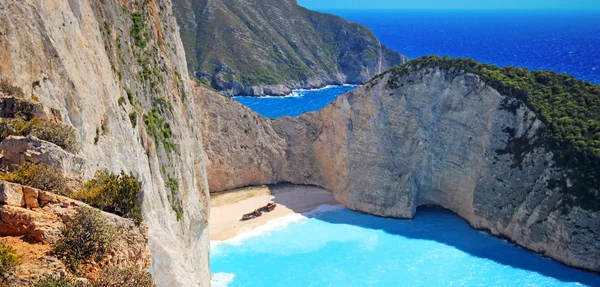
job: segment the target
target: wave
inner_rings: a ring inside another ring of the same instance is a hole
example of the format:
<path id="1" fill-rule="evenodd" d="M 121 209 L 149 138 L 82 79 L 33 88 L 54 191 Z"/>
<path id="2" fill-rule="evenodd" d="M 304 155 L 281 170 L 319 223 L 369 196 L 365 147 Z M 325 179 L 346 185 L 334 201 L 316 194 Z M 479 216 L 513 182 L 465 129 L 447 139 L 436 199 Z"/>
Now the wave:
<path id="1" fill-rule="evenodd" d="M 302 93 L 310 92 L 321 91 L 334 88 L 343 87 L 357 87 L 361 85 L 349 84 L 345 84 L 341 85 L 327 85 L 323 87 L 319 88 L 309 89 L 296 89 L 294 90 L 290 93 L 286 95 L 282 96 L 277 96 L 269 95 L 261 96 L 258 98 L 270 98 L 274 99 L 295 98 L 299 98 L 304 96 L 306 95 Z M 234 99 L 239 98 L 256 98 L 253 96 L 235 96 Z"/>
<path id="2" fill-rule="evenodd" d="M 227 287 L 234 280 L 235 274 L 231 273 L 226 273 L 220 272 L 222 273 L 215 273 L 211 275 L 211 286 L 214 287 Z"/>
<path id="3" fill-rule="evenodd" d="M 341 85 L 327 85 L 323 87 L 319 88 L 307 89 L 297 89 L 293 91 L 297 92 L 307 92 L 320 91 L 338 87 L 357 87 L 360 85 L 350 84 L 345 84 Z"/>
<path id="4" fill-rule="evenodd" d="M 326 213 L 337 211 L 341 210 L 346 208 L 342 205 L 335 205 L 323 204 L 312 210 L 301 214 L 304 216 L 308 218 L 313 218 Z"/>
<path id="5" fill-rule="evenodd" d="M 292 214 L 271 220 L 262 225 L 252 229 L 243 230 L 235 236 L 229 239 L 221 241 L 215 240 L 210 242 L 212 252 L 218 253 L 218 247 L 223 244 L 230 245 L 240 245 L 246 240 L 266 235 L 275 230 L 283 229 L 288 226 L 306 221 L 307 219 L 316 217 L 323 214 L 344 209 L 343 205 L 332 205 L 324 204 L 310 211 L 299 214 Z"/>

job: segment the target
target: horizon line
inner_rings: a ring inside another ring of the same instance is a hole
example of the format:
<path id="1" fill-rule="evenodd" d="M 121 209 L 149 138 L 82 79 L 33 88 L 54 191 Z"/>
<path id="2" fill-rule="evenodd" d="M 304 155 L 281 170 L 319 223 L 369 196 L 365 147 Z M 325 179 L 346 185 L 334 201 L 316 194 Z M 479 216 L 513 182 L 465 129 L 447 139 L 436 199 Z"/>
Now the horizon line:
<path id="1" fill-rule="evenodd" d="M 343 10 L 366 11 L 412 11 L 454 11 L 458 10 L 461 11 L 479 11 L 483 10 L 490 11 L 567 11 L 590 12 L 600 12 L 600 8 L 534 8 L 340 8 L 342 7 L 334 8 L 318 8 L 308 7 L 300 5 L 305 8 L 312 10 Z"/>

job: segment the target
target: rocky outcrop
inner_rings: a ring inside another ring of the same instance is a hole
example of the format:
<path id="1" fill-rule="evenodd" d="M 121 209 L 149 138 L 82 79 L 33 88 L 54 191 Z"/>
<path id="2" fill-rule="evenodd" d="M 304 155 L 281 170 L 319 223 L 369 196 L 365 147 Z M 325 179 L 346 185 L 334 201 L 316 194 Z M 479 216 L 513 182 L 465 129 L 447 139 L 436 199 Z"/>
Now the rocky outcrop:
<path id="1" fill-rule="evenodd" d="M 285 95 L 291 93 L 292 89 L 322 87 L 326 85 L 347 83 L 360 84 L 388 68 L 405 62 L 407 58 L 399 53 L 388 48 L 380 42 L 370 30 L 356 23 L 349 22 L 337 16 L 310 11 L 298 5 L 295 0 L 265 0 L 259 1 L 237 0 L 174 0 L 174 10 L 181 28 L 181 35 L 186 52 L 189 69 L 203 82 L 228 95 L 248 95 L 252 96 L 275 95 Z"/>
<path id="2" fill-rule="evenodd" d="M 221 175 L 238 178 L 237 187 L 256 183 L 243 176 L 237 177 L 239 168 L 235 162 L 242 155 L 270 158 L 272 165 L 265 161 L 249 167 L 268 183 L 274 181 L 319 185 L 333 192 L 337 200 L 352 209 L 381 216 L 412 218 L 419 205 L 437 205 L 450 209 L 468 221 L 472 226 L 509 239 L 522 246 L 570 265 L 599 272 L 600 266 L 600 212 L 576 206 L 561 208 L 562 190 L 548 183 L 568 175 L 554 161 L 552 152 L 537 143 L 539 134 L 546 128 L 538 116 L 519 100 L 502 95 L 482 81 L 479 76 L 455 69 L 425 68 L 404 74 L 388 73 L 340 97 L 321 111 L 302 115 L 296 118 L 282 118 L 271 121 L 258 117 L 257 126 L 261 131 L 273 129 L 275 133 L 260 133 L 261 143 L 275 143 L 272 148 L 279 150 L 282 140 L 286 145 L 283 152 L 263 154 L 264 148 L 240 152 L 223 145 L 220 149 L 206 149 L 211 162 L 219 162 L 217 174 L 208 165 L 209 183 L 212 192 L 223 187 Z M 227 125 L 228 137 L 237 138 L 240 128 Z M 511 151 L 518 144 L 532 146 L 521 154 Z M 213 137 L 220 131 L 209 125 L 207 134 Z M 227 114 L 234 118 L 243 112 L 239 108 L 236 113 Z M 275 170 L 270 166 L 280 166 L 284 166 Z"/>
<path id="3" fill-rule="evenodd" d="M 82 151 L 76 155 L 86 160 L 80 175 L 87 180 L 99 169 L 131 172 L 143 182 L 142 213 L 148 228 L 148 245 L 152 255 L 150 270 L 159 286 L 208 286 L 210 275 L 208 263 L 208 191 L 205 172 L 203 149 L 195 105 L 191 96 L 191 88 L 184 53 L 170 0 L 128 1 L 109 0 L 79 1 L 54 0 L 42 1 L 22 1 L 0 0 L 0 78 L 5 79 L 22 90 L 27 102 L 35 102 L 60 112 L 62 122 L 74 128 Z M 38 150 L 37 146 L 27 144 L 27 151 Z M 176 191 L 168 187 L 166 182 L 176 183 Z M 3 101 L 4 106 L 15 105 Z M 42 144 L 39 148 L 44 149 L 49 145 Z"/>
<path id="4" fill-rule="evenodd" d="M 42 163 L 52 167 L 68 178 L 76 180 L 81 180 L 80 175 L 84 172 L 85 160 L 81 157 L 68 152 L 54 144 L 37 138 L 32 136 L 25 137 L 19 136 L 9 136 L 0 142 L 0 150 L 3 154 L 3 158 L 0 161 L 0 168 L 4 168 L 9 169 L 15 166 L 21 165 L 25 163 L 31 163 L 35 164 Z"/>
<path id="5" fill-rule="evenodd" d="M 90 207 L 84 203 L 49 192 L 0 180 L 0 233 L 4 236 L 23 236 L 28 242 L 33 243 L 53 244 L 62 238 L 62 231 L 65 227 L 65 224 L 74 218 L 81 206 Z M 144 269 L 150 266 L 150 253 L 148 249 L 148 230 L 145 224 L 136 225 L 131 219 L 123 218 L 110 213 L 102 212 L 108 223 L 115 227 L 119 234 L 106 259 L 101 263 L 116 266 L 126 265 Z M 11 286 L 30 286 L 43 276 L 50 274 L 54 275 L 65 274 L 65 269 L 63 264 L 53 256 L 44 256 L 39 263 L 28 266 L 19 266 L 15 272 L 6 277 Z M 46 273 L 32 272 L 37 269 L 43 269 Z"/>
<path id="6" fill-rule="evenodd" d="M 90 208 L 87 204 L 46 191 L 3 181 L 0 181 L 0 233 L 4 236 L 23 236 L 32 242 L 46 243 L 53 244 L 61 238 L 61 229 L 65 227 L 65 223 L 72 219 L 76 214 L 79 207 L 84 206 Z M 126 264 L 142 268 L 148 268 L 150 264 L 150 254 L 147 247 L 148 239 L 148 230 L 145 224 L 136 225 L 132 219 L 123 218 L 110 213 L 102 212 L 102 215 L 120 232 L 109 260 L 114 265 Z"/>
<path id="7" fill-rule="evenodd" d="M 55 122 L 62 122 L 62 118 L 58 110 L 50 108 L 39 103 L 37 103 L 13 96 L 7 96 L 0 93 L 0 118 L 20 118 L 25 120 L 29 120 L 34 118 L 38 118 Z"/>

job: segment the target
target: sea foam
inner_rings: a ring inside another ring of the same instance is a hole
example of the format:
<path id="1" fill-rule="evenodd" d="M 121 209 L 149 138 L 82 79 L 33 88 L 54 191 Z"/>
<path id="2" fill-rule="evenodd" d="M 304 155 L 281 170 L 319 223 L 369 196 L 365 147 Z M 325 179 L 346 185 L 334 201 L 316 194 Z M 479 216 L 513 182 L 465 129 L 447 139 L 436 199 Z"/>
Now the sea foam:
<path id="1" fill-rule="evenodd" d="M 229 273 L 219 272 L 221 273 L 215 273 L 211 275 L 211 286 L 214 287 L 227 287 L 234 280 L 235 274 Z"/>

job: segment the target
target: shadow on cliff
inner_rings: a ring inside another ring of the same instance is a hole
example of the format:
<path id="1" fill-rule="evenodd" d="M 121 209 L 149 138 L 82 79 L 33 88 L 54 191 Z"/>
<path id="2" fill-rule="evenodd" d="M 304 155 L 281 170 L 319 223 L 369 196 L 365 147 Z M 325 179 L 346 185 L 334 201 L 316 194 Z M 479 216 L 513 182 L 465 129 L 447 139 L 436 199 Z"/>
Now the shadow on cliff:
<path id="1" fill-rule="evenodd" d="M 343 215 L 337 214 L 324 214 L 317 219 L 334 224 L 347 224 L 375 230 L 381 230 L 387 233 L 408 238 L 435 241 L 456 248 L 473 256 L 494 261 L 503 265 L 519 269 L 532 271 L 565 282 L 577 282 L 591 286 L 600 286 L 600 275 L 568 267 L 558 262 L 531 252 L 506 241 L 470 227 L 468 223 L 452 212 L 443 208 L 429 207 L 419 207 L 414 220 L 403 220 L 387 218 L 380 218 L 369 215 L 365 216 L 355 212 L 345 210 Z"/>

